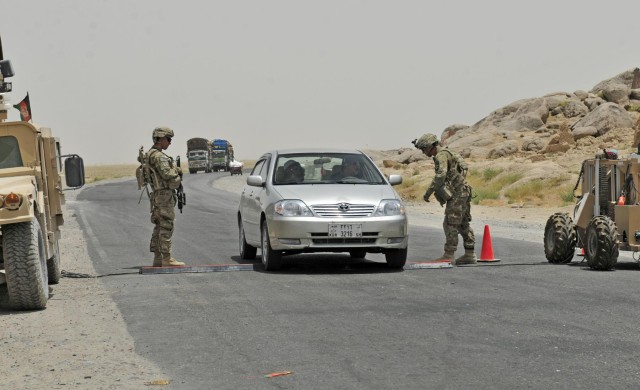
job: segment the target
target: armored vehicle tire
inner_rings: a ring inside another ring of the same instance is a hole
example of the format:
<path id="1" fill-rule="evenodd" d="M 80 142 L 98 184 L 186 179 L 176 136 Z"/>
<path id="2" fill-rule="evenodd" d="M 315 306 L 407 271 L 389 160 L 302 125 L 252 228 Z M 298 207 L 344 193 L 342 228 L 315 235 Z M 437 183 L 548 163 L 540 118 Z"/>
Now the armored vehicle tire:
<path id="1" fill-rule="evenodd" d="M 47 264 L 48 282 L 50 284 L 58 284 L 61 277 L 60 259 L 58 241 L 59 240 L 55 240 L 54 247 L 54 252 L 52 257 L 47 260 Z"/>
<path id="2" fill-rule="evenodd" d="M 45 308 L 49 297 L 48 279 L 44 239 L 38 221 L 34 217 L 33 221 L 3 225 L 3 252 L 9 301 L 12 308 L 23 310 L 36 310 Z"/>
<path id="3" fill-rule="evenodd" d="M 354 259 L 361 259 L 366 257 L 366 250 L 352 250 L 348 253 L 350 253 L 350 257 Z"/>
<path id="4" fill-rule="evenodd" d="M 239 250 L 241 259 L 246 260 L 254 260 L 256 256 L 257 248 L 249 245 L 246 241 L 245 235 L 242 223 L 239 217 L 238 225 L 239 231 Z"/>
<path id="5" fill-rule="evenodd" d="M 403 249 L 396 249 L 385 252 L 385 257 L 387 264 L 388 268 L 397 269 L 403 268 L 406 263 L 406 260 L 408 251 L 408 247 Z"/>
<path id="6" fill-rule="evenodd" d="M 619 243 L 616 225 L 609 217 L 600 215 L 592 218 L 587 227 L 586 234 L 585 255 L 589 268 L 596 270 L 610 270 L 616 265 L 619 252 Z"/>
<path id="7" fill-rule="evenodd" d="M 278 270 L 282 268 L 282 252 L 273 250 L 270 244 L 267 222 L 263 220 L 261 231 L 261 251 L 262 263 L 267 271 L 271 271 Z"/>
<path id="8" fill-rule="evenodd" d="M 558 264 L 571 262 L 574 255 L 576 244 L 576 231 L 571 217 L 566 213 L 554 213 L 547 221 L 544 234 L 544 249 L 547 260 L 551 263 Z"/>

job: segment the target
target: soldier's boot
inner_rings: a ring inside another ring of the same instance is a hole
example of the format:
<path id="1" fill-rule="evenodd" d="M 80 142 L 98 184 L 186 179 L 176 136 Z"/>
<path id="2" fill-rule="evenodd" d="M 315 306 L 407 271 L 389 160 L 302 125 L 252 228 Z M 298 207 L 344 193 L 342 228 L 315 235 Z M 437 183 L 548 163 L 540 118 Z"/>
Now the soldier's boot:
<path id="1" fill-rule="evenodd" d="M 453 262 L 454 251 L 445 250 L 444 254 L 438 258 L 437 259 L 429 260 L 432 261 L 449 261 Z"/>
<path id="2" fill-rule="evenodd" d="M 465 249 L 465 254 L 459 257 L 455 260 L 455 265 L 475 264 L 477 262 L 477 258 L 475 254 L 474 249 Z"/>
<path id="3" fill-rule="evenodd" d="M 169 254 L 162 254 L 162 265 L 163 267 L 170 266 L 183 266 L 186 264 L 183 262 L 178 261 Z"/>
<path id="4" fill-rule="evenodd" d="M 158 252 L 154 252 L 153 267 L 161 267 L 162 265 L 162 255 Z"/>

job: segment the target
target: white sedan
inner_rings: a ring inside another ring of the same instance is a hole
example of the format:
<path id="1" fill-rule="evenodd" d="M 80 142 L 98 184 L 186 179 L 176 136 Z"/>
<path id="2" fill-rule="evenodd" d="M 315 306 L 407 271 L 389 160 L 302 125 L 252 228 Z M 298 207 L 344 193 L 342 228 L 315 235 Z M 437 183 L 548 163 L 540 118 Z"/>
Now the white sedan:
<path id="1" fill-rule="evenodd" d="M 255 259 L 257 250 L 261 248 L 262 260 L 266 270 L 276 270 L 282 267 L 282 255 L 311 252 L 348 252 L 354 258 L 364 258 L 368 252 L 385 254 L 387 265 L 392 268 L 402 268 L 406 262 L 408 242 L 408 222 L 404 206 L 393 186 L 402 183 L 402 176 L 392 174 L 387 179 L 367 155 L 357 150 L 297 149 L 272 151 L 264 154 L 256 163 L 242 192 L 238 211 L 239 245 L 241 259 Z"/>

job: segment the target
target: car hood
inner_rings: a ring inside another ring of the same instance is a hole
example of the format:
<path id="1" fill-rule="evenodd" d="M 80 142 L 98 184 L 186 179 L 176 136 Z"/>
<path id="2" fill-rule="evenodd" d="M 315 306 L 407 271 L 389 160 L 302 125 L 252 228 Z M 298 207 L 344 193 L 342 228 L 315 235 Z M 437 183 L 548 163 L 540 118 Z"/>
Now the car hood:
<path id="1" fill-rule="evenodd" d="M 6 195 L 11 192 L 26 196 L 32 194 L 35 184 L 35 176 L 13 176 L 11 177 L 0 177 L 0 191 Z"/>
<path id="2" fill-rule="evenodd" d="M 344 202 L 355 204 L 370 204 L 377 205 L 383 199 L 399 199 L 393 188 L 388 185 L 341 184 L 320 184 L 316 185 L 281 185 L 274 189 L 281 195 L 283 199 L 302 199 L 307 205 L 322 204 L 332 204 Z"/>

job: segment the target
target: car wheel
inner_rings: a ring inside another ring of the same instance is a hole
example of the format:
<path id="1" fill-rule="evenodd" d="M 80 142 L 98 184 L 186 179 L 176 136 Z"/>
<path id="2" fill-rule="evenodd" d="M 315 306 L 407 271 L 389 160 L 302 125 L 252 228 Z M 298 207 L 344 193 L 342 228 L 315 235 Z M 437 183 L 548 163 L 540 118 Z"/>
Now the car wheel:
<path id="1" fill-rule="evenodd" d="M 239 219 L 238 223 L 239 233 L 239 250 L 241 259 L 246 260 L 254 260 L 256 256 L 257 248 L 254 247 L 248 244 L 246 241 L 245 235 L 242 223 Z"/>
<path id="2" fill-rule="evenodd" d="M 365 258 L 367 252 L 365 251 L 367 250 L 352 250 L 348 253 L 350 253 L 350 257 L 354 259 L 361 259 Z"/>
<path id="3" fill-rule="evenodd" d="M 262 226 L 261 233 L 261 240 L 262 262 L 264 266 L 267 271 L 279 270 L 282 266 L 282 252 L 273 250 L 270 244 L 267 222 L 263 220 Z"/>
<path id="4" fill-rule="evenodd" d="M 394 269 L 399 269 L 403 267 L 406 263 L 408 248 L 403 248 L 405 249 L 400 249 L 390 250 L 385 253 L 386 262 L 388 267 Z"/>

